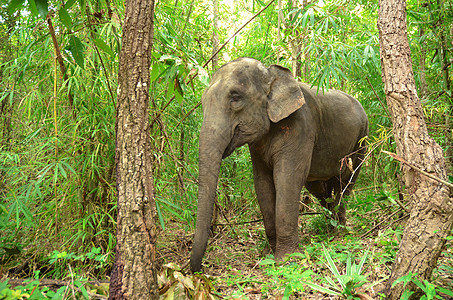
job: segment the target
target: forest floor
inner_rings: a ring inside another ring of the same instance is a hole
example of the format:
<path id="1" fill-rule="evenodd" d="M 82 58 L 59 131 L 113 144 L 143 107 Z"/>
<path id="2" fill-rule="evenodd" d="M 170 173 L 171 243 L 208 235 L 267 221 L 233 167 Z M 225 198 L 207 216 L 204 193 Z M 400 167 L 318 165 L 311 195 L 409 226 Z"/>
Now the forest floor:
<path id="1" fill-rule="evenodd" d="M 337 282 L 337 277 L 329 271 L 327 255 L 331 258 L 340 274 L 344 275 L 348 259 L 357 265 L 364 258 L 363 272 L 357 272 L 354 283 L 356 295 L 363 299 L 378 299 L 388 277 L 398 248 L 407 215 L 398 205 L 392 204 L 384 197 L 379 198 L 374 195 L 369 202 L 367 197 L 356 198 L 350 204 L 347 211 L 348 222 L 346 228 L 329 232 L 326 225 L 327 219 L 322 213 L 322 209 L 314 200 L 309 205 L 310 215 L 301 208 L 299 220 L 299 252 L 283 262 L 276 263 L 266 252 L 267 246 L 262 220 L 258 209 L 246 209 L 246 214 L 240 216 L 234 211 L 220 213 L 218 218 L 203 261 L 203 275 L 192 275 L 189 271 L 189 257 L 192 246 L 193 232 L 185 230 L 188 226 L 187 221 L 167 220 L 165 229 L 158 233 L 157 250 L 161 299 L 341 299 L 326 293 L 320 293 L 310 287 L 307 283 L 328 287 L 326 278 L 330 278 L 332 282 Z M 87 275 L 82 279 L 73 278 L 68 282 L 69 274 L 57 277 L 47 277 L 46 272 L 51 273 L 51 263 L 41 267 L 44 278 L 36 281 L 38 285 L 47 287 L 56 292 L 60 288 L 74 295 L 81 295 L 81 285 L 85 284 L 88 293 L 96 295 L 88 299 L 106 299 L 108 294 L 108 276 L 110 272 L 106 269 L 101 277 Z M 453 292 L 453 247 L 451 239 L 440 258 L 429 285 L 425 282 L 426 289 L 442 287 Z M 0 265 L 0 273 L 10 278 L 9 285 L 13 287 L 25 285 L 24 277 L 30 278 L 32 270 L 17 272 L 15 277 L 7 276 L 15 273 Z M 80 266 L 79 274 L 83 274 L 84 266 L 82 261 L 73 259 L 68 261 L 69 270 L 75 269 L 76 265 Z M 438 291 L 439 299 L 453 299 Z M 0 293 L 2 285 L 6 278 L 0 278 Z M 93 270 L 96 266 L 91 265 L 87 268 Z M 110 268 L 110 264 L 104 264 L 104 268 Z M 49 280 L 55 278 L 62 280 Z"/>
<path id="2" fill-rule="evenodd" d="M 401 231 L 389 229 L 389 223 L 394 226 L 403 225 L 404 221 L 394 222 L 388 218 L 388 223 L 377 226 L 374 231 L 368 232 L 369 228 L 362 228 L 356 232 L 351 225 L 339 232 L 319 234 L 313 223 L 319 223 L 323 216 L 300 216 L 300 255 L 282 263 L 276 264 L 264 254 L 266 247 L 263 222 L 255 221 L 218 226 L 210 240 L 203 262 L 203 273 L 212 284 L 210 293 L 218 298 L 229 299 L 282 299 L 288 288 L 289 299 L 341 299 L 331 295 L 319 293 L 301 282 L 306 281 L 326 286 L 325 277 L 335 278 L 325 265 L 326 259 L 323 253 L 323 243 L 334 259 L 340 274 L 344 274 L 348 253 L 358 254 L 352 258 L 356 265 L 362 257 L 368 253 L 363 274 L 364 284 L 355 290 L 360 299 L 377 299 L 384 288 L 386 279 L 390 274 L 393 257 L 396 252 Z M 193 235 L 178 228 L 177 223 L 170 224 L 165 233 L 159 237 L 159 260 L 162 265 L 173 268 L 171 262 L 182 268 L 181 274 L 190 274 L 188 266 Z M 433 281 L 436 285 L 453 290 L 453 250 L 450 245 L 438 261 L 439 268 L 433 273 Z M 377 219 L 369 224 L 378 224 L 380 220 L 386 220 L 385 211 L 374 215 Z"/>

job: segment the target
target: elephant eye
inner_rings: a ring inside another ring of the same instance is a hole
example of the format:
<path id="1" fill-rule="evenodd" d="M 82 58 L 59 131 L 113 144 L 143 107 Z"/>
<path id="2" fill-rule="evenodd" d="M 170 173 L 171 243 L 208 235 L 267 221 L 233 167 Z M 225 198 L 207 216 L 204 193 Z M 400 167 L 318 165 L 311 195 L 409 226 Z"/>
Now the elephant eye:
<path id="1" fill-rule="evenodd" d="M 240 101 L 242 97 L 241 97 L 239 93 L 235 92 L 234 92 L 230 94 L 230 101 L 232 102 L 236 102 Z"/>

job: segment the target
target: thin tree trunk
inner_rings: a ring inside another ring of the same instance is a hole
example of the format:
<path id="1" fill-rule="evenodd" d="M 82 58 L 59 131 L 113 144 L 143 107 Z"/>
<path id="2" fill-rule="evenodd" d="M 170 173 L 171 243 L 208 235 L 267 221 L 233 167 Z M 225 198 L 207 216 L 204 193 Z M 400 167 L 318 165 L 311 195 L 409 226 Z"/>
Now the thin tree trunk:
<path id="1" fill-rule="evenodd" d="M 61 54 L 60 48 L 57 41 L 55 31 L 52 24 L 51 16 L 50 13 L 47 17 L 47 20 L 49 31 L 51 35 L 53 43 L 55 50 L 57 61 L 59 62 L 60 70 L 61 73 L 65 82 L 69 79 L 68 78 L 62 55 Z M 74 104 L 74 103 L 71 91 L 70 91 L 68 87 L 68 97 L 70 108 L 74 117 L 75 117 Z"/>
<path id="2" fill-rule="evenodd" d="M 151 143 L 149 131 L 149 98 L 151 54 L 153 39 L 153 22 L 154 0 L 126 0 L 122 45 L 119 61 L 117 115 L 116 122 L 116 156 L 118 200 L 117 241 L 115 263 L 110 282 L 110 299 L 159 299 L 158 291 L 155 250 L 156 233 L 155 218 L 155 207 L 153 189 Z"/>
<path id="3" fill-rule="evenodd" d="M 304 77 L 306 82 L 310 82 L 310 77 L 311 69 L 310 62 L 311 58 L 310 53 L 308 50 L 305 50 L 304 57 Z M 303 0 L 303 5 L 304 9 L 309 3 L 308 0 Z M 304 40 L 309 40 L 304 37 L 301 37 L 301 40 L 306 41 Z M 301 46 L 301 50 L 304 48 L 302 44 Z M 309 44 L 307 43 L 305 46 L 306 46 Z"/>
<path id="4" fill-rule="evenodd" d="M 301 45 L 302 41 L 300 35 L 300 30 L 296 28 L 295 29 L 293 34 L 294 38 L 290 41 L 291 49 L 292 64 L 293 76 L 296 78 L 301 78 L 302 73 L 301 72 L 301 51 L 302 47 Z M 291 1 L 291 6 L 293 9 L 298 7 L 298 1 L 294 0 L 289 0 Z M 294 19 L 294 16 L 292 16 L 291 19 Z"/>
<path id="5" fill-rule="evenodd" d="M 213 54 L 212 61 L 212 67 L 215 71 L 218 67 L 218 58 L 217 53 L 219 46 L 219 38 L 218 34 L 219 26 L 218 24 L 219 20 L 218 12 L 219 8 L 218 9 L 219 4 L 219 0 L 212 0 L 213 2 L 213 24 L 212 45 L 212 56 Z"/>
<path id="6" fill-rule="evenodd" d="M 423 98 L 427 96 L 428 92 L 428 88 L 426 78 L 426 70 L 425 66 L 426 54 L 425 42 L 424 42 L 420 44 L 420 50 L 419 67 L 420 87 L 420 94 L 421 98 Z M 424 25 L 420 25 L 419 30 L 419 36 L 422 37 L 425 33 L 423 28 L 422 26 Z"/>
<path id="7" fill-rule="evenodd" d="M 448 63 L 447 52 L 448 54 L 447 45 L 447 41 L 446 36 L 444 32 L 445 28 L 444 22 L 442 14 L 437 17 L 434 16 L 433 10 L 431 4 L 431 0 L 427 1 L 430 14 L 432 27 L 434 33 L 436 37 L 439 37 L 437 48 L 438 53 L 441 64 L 441 70 L 443 81 L 443 88 L 447 95 L 447 105 L 449 108 L 448 114 L 445 119 L 445 140 L 447 145 L 451 145 L 453 141 L 453 122 L 450 120 L 453 116 L 453 87 L 450 81 L 449 68 L 450 64 Z M 452 147 L 448 147 L 446 155 L 449 159 L 450 167 L 453 166 L 453 152 Z M 442 12 L 443 9 L 444 1 L 437 0 L 437 9 Z"/>
<path id="8" fill-rule="evenodd" d="M 277 43 L 279 48 L 281 46 L 278 44 L 282 43 L 282 36 L 281 27 L 283 19 L 282 6 L 282 0 L 278 0 L 278 29 L 277 27 L 278 33 L 278 39 Z M 277 51 L 277 64 L 280 64 L 280 51 Z"/>
<path id="9" fill-rule="evenodd" d="M 380 38 L 380 49 L 382 76 L 385 87 L 386 97 L 392 119 L 394 136 L 396 143 L 398 155 L 416 167 L 441 179 L 446 179 L 447 175 L 445 162 L 442 149 L 428 134 L 421 104 L 417 94 L 412 67 L 409 44 L 407 37 L 406 14 L 406 2 L 402 0 L 379 0 L 378 26 Z M 400 299 L 404 290 L 416 291 L 412 298 L 419 296 L 416 285 L 410 282 L 404 289 L 402 283 L 392 286 L 394 281 L 410 272 L 417 273 L 420 279 L 429 279 L 445 244 L 446 238 L 450 232 L 453 221 L 453 207 L 447 186 L 423 175 L 419 172 L 404 165 L 402 169 L 402 177 L 408 193 L 411 212 L 400 245 L 385 292 L 389 299 Z"/>

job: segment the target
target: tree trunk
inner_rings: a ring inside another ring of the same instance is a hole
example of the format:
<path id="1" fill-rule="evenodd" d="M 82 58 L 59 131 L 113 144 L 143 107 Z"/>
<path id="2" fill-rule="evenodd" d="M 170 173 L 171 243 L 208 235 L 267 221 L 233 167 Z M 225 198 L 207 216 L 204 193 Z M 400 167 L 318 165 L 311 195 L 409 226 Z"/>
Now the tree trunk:
<path id="1" fill-rule="evenodd" d="M 280 43 L 282 43 L 282 36 L 281 27 L 283 19 L 282 4 L 282 0 L 278 0 L 278 21 L 277 28 L 278 32 L 277 39 L 278 50 L 280 47 Z M 277 52 L 277 64 L 280 64 L 280 56 L 281 54 L 279 50 Z"/>
<path id="2" fill-rule="evenodd" d="M 420 44 L 420 50 L 419 67 L 420 87 L 420 95 L 422 99 L 428 95 L 428 87 L 426 79 L 426 70 L 425 66 L 426 54 L 426 48 L 425 42 L 424 42 Z M 419 30 L 419 36 L 422 37 L 425 33 L 423 28 L 422 26 L 424 25 L 420 25 Z"/>
<path id="3" fill-rule="evenodd" d="M 393 132 L 397 147 L 397 154 L 413 165 L 441 179 L 446 179 L 447 175 L 445 162 L 442 150 L 428 134 L 421 104 L 416 91 L 406 27 L 406 2 L 402 0 L 379 0 L 378 26 L 380 38 L 380 50 L 382 74 L 388 106 L 390 110 L 393 124 Z M 415 291 L 412 297 L 416 297 L 419 291 L 413 283 L 408 284 L 404 289 L 402 283 L 392 286 L 394 281 L 410 272 L 417 273 L 420 279 L 430 279 L 432 272 L 435 267 L 453 223 L 453 207 L 449 189 L 446 185 L 427 177 L 419 172 L 404 165 L 402 169 L 403 179 L 409 198 L 411 210 L 410 217 L 407 223 L 385 292 L 389 299 L 399 299 L 405 290 Z"/>
<path id="4" fill-rule="evenodd" d="M 216 54 L 218 50 L 219 46 L 219 38 L 218 34 L 219 28 L 218 21 L 219 23 L 219 11 L 218 13 L 219 7 L 219 0 L 212 0 L 213 2 L 213 24 L 212 45 L 212 54 L 214 55 L 212 59 L 212 67 L 214 71 L 218 68 L 218 56 L 213 54 Z"/>
<path id="5" fill-rule="evenodd" d="M 158 299 L 158 293 L 155 251 L 156 227 L 154 223 L 155 213 L 155 207 L 153 191 L 151 145 L 149 130 L 149 96 L 150 78 L 149 74 L 153 36 L 153 21 L 154 1 L 140 0 L 126 0 L 125 7 L 125 20 L 123 30 L 122 48 L 119 59 L 117 116 L 116 121 L 116 158 L 118 199 L 117 242 L 115 262 L 110 284 L 110 299 Z"/>
<path id="6" fill-rule="evenodd" d="M 299 29 L 295 28 L 293 34 L 293 39 L 290 40 L 291 52 L 292 64 L 293 76 L 296 78 L 301 78 L 302 74 L 301 69 L 301 52 L 302 48 L 301 43 L 302 45 L 301 33 Z M 291 0 L 290 4 L 292 9 L 297 8 L 299 2 L 295 0 Z M 290 17 L 292 22 L 293 18 L 294 20 L 294 15 Z"/>

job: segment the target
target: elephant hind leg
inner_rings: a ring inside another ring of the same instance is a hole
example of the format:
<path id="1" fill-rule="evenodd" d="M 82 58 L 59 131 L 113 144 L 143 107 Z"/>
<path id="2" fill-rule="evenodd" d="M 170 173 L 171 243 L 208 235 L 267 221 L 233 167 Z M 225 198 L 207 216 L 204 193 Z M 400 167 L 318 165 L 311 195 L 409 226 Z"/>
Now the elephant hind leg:
<path id="1" fill-rule="evenodd" d="M 321 205 L 331 211 L 334 219 L 341 225 L 345 225 L 346 221 L 346 216 L 344 204 L 341 200 L 342 200 L 340 188 L 341 187 L 339 179 L 335 177 L 333 177 L 328 180 L 324 181 L 318 181 L 308 182 L 306 185 L 307 190 L 313 195 L 320 200 Z"/>

